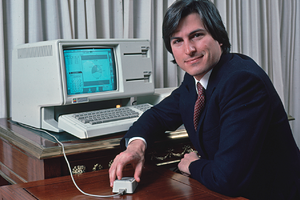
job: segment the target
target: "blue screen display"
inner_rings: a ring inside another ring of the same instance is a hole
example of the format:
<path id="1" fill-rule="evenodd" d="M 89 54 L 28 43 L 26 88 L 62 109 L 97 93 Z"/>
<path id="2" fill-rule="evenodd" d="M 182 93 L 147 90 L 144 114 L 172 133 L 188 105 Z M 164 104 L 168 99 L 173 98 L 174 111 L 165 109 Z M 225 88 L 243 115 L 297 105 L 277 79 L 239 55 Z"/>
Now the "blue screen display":
<path id="1" fill-rule="evenodd" d="M 67 86 L 67 94 L 70 95 L 92 93 L 103 92 L 108 91 L 112 91 L 117 89 L 116 76 L 116 71 L 113 52 L 112 48 L 84 48 L 79 49 L 64 49 L 64 56 L 66 72 Z"/>

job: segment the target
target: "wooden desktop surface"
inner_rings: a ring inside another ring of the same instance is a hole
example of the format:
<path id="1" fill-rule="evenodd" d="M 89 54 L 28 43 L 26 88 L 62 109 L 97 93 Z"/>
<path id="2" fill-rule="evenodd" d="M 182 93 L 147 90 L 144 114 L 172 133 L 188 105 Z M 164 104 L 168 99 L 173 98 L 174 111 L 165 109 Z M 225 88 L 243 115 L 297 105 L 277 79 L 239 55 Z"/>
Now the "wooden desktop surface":
<path id="1" fill-rule="evenodd" d="M 143 200 L 152 199 L 199 199 L 212 200 L 231 199 L 241 200 L 245 199 L 241 197 L 235 198 L 227 197 L 209 190 L 204 186 L 195 180 L 190 178 L 166 169 L 149 166 L 148 165 L 144 168 L 141 181 L 133 194 L 126 194 L 122 196 L 113 197 L 116 199 L 139 199 Z M 19 184 L 0 187 L 0 199 L 6 200 L 19 199 L 29 200 L 34 199 L 41 199 L 46 200 L 61 199 L 65 200 L 70 199 L 98 199 L 96 198 L 83 195 L 76 189 L 71 180 L 70 176 L 65 176 L 63 177 L 55 178 Z M 87 193 L 99 195 L 112 195 L 112 190 L 109 186 L 108 170 L 99 170 L 101 171 L 90 172 L 74 176 L 75 180 L 80 188 Z M 124 176 L 133 176 L 133 171 L 131 167 L 127 167 L 124 171 Z"/>

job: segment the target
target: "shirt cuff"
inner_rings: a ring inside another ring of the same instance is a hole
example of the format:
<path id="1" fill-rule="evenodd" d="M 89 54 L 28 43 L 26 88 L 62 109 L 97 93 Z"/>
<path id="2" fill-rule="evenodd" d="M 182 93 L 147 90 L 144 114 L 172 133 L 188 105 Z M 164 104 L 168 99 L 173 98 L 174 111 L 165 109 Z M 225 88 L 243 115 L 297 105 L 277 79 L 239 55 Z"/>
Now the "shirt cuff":
<path id="1" fill-rule="evenodd" d="M 143 141 L 145 144 L 147 149 L 147 143 L 145 139 L 141 137 L 133 137 L 124 141 L 126 142 L 125 146 L 126 144 L 126 149 L 127 147 L 132 141 L 137 140 L 138 140 L 138 139 Z"/>

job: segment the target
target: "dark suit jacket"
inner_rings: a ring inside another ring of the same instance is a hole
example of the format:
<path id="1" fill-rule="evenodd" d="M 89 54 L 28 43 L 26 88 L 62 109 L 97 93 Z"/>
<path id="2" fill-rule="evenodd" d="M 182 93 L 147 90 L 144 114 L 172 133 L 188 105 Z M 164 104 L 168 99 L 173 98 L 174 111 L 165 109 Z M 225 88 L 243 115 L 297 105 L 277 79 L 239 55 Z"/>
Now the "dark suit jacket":
<path id="1" fill-rule="evenodd" d="M 300 153 L 292 135 L 286 113 L 279 97 L 266 73 L 249 57 L 238 54 L 224 54 L 217 65 L 213 68 L 206 91 L 206 102 L 204 110 L 200 117 L 198 131 L 193 130 L 193 109 L 197 97 L 194 78 L 186 73 L 182 83 L 170 96 L 144 114 L 130 129 L 124 138 L 139 136 L 145 138 L 149 146 L 153 143 L 156 134 L 160 134 L 167 130 L 174 130 L 183 124 L 188 132 L 191 141 L 201 157 L 201 159 L 192 163 L 189 167 L 192 176 L 211 190 L 230 196 L 242 196 L 252 199 L 287 199 L 300 198 Z M 124 139 L 120 142 L 124 147 Z"/>

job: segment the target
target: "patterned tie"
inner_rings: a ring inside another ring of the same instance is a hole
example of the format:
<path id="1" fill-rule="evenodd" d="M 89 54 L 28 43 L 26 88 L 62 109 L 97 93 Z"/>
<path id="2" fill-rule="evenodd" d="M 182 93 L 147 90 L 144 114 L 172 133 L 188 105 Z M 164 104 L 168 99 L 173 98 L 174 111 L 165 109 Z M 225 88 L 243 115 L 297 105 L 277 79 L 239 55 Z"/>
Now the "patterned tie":
<path id="1" fill-rule="evenodd" d="M 194 111 L 194 127 L 196 131 L 198 125 L 201 112 L 203 110 L 205 103 L 205 90 L 202 85 L 198 82 L 197 85 L 198 97 L 195 104 Z"/>

